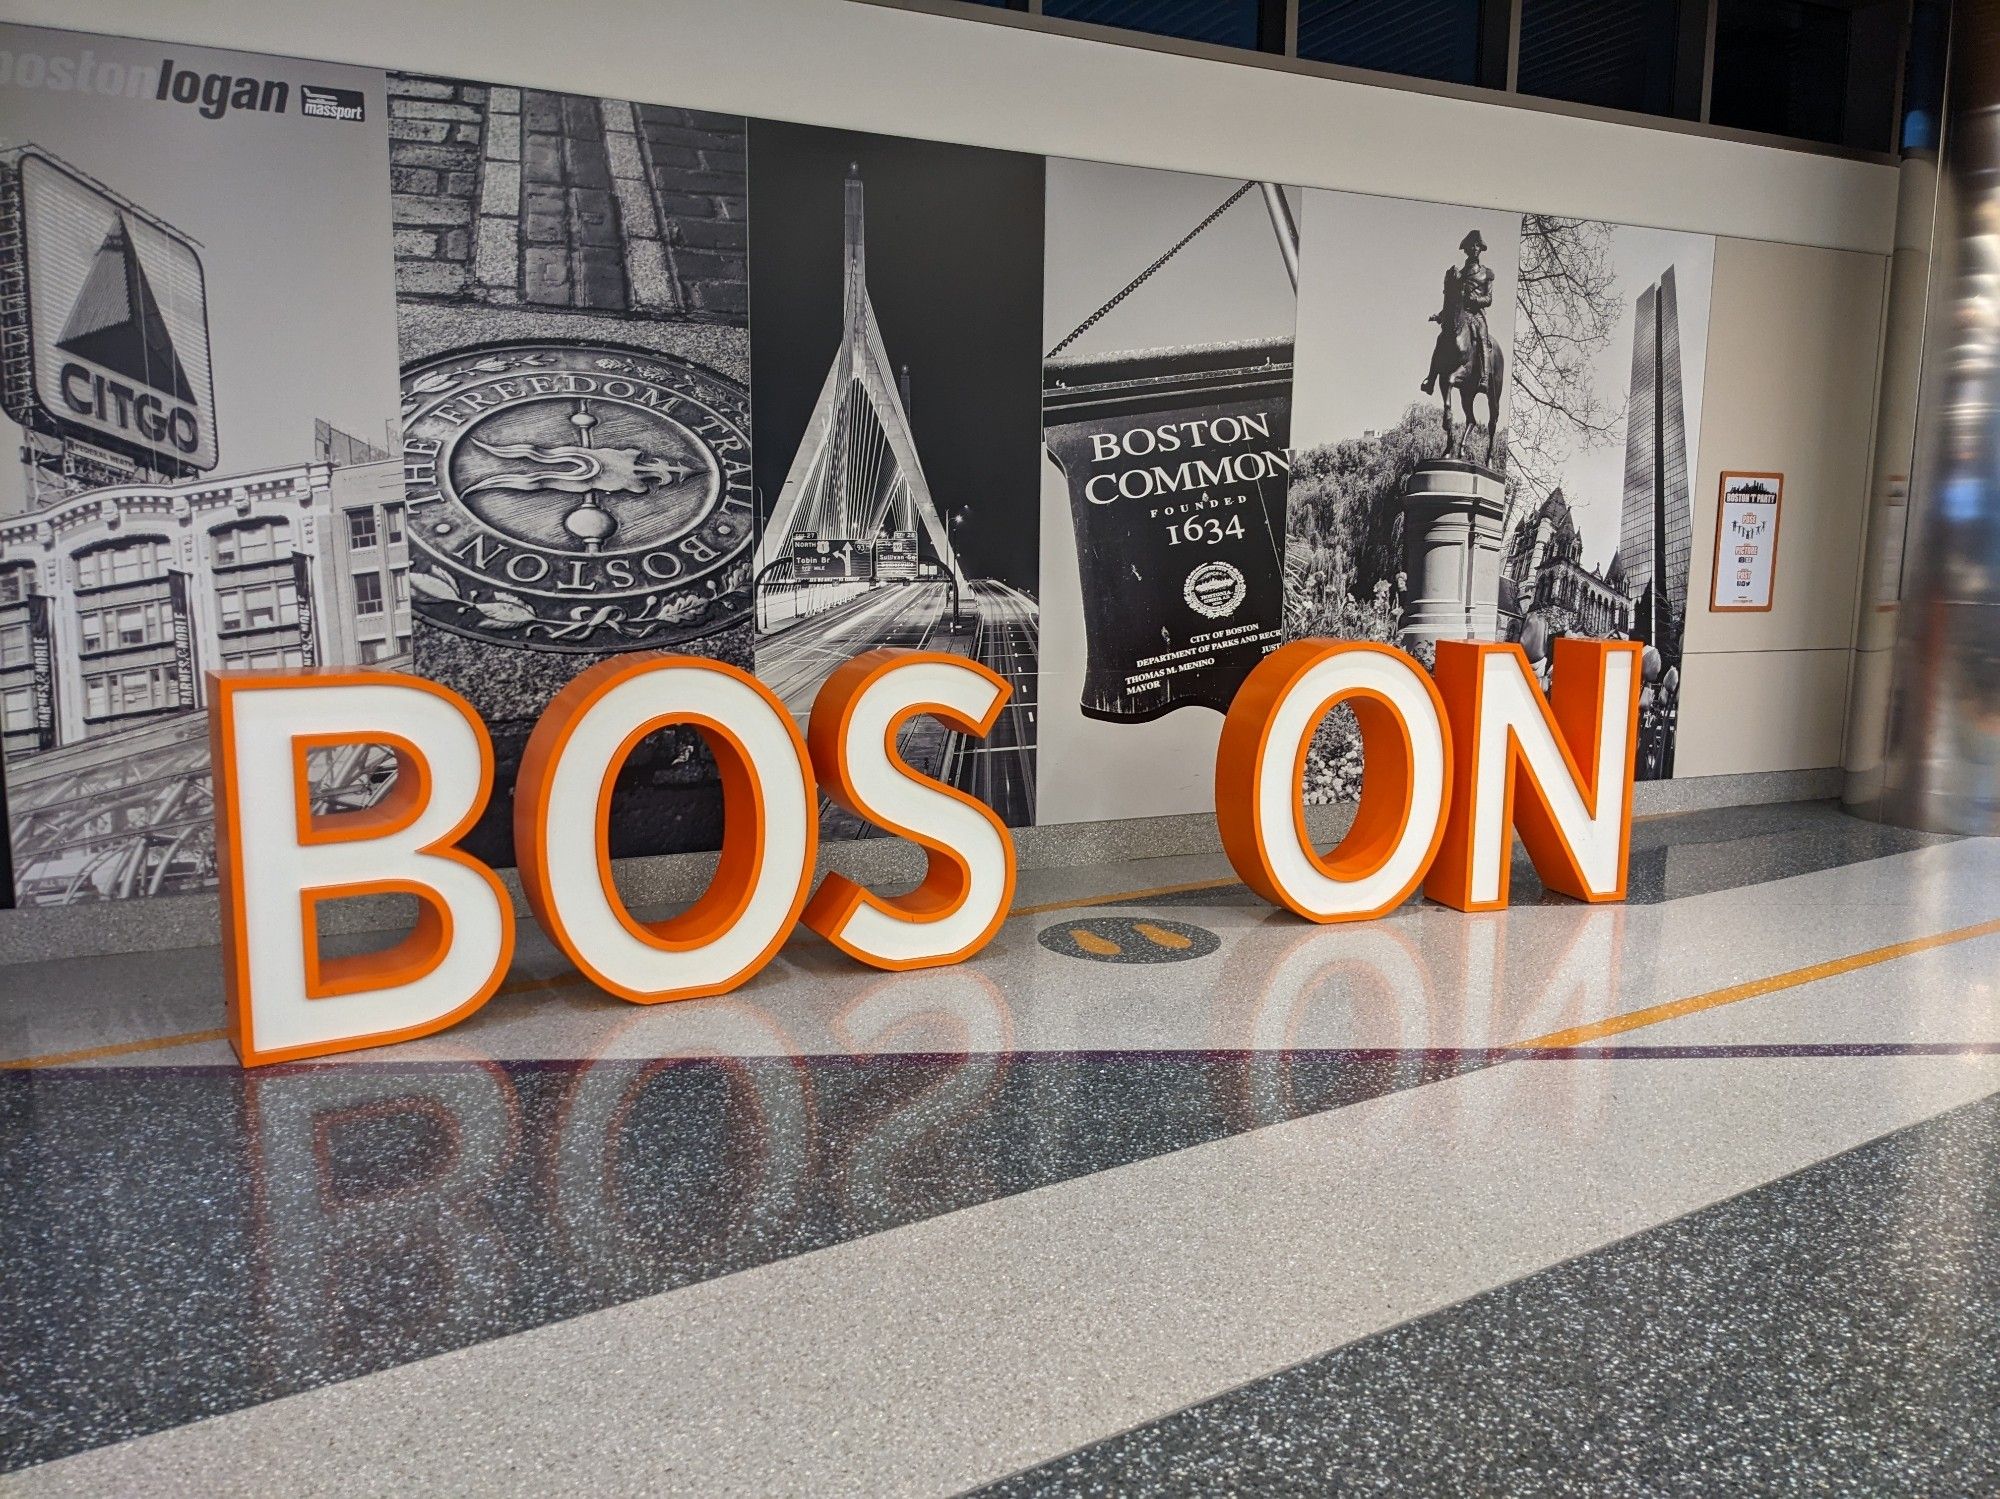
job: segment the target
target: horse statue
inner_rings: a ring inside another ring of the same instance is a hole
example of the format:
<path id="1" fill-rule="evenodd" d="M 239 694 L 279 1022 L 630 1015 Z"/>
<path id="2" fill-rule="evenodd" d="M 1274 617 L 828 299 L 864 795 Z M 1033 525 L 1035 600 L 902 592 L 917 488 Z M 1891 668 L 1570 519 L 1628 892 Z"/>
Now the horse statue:
<path id="1" fill-rule="evenodd" d="M 1488 246 L 1476 228 L 1459 245 L 1466 258 L 1462 265 L 1448 267 L 1444 275 L 1442 307 L 1429 320 L 1439 325 L 1428 374 L 1422 384 L 1424 394 L 1440 393 L 1447 455 L 1464 458 L 1466 441 L 1476 425 L 1474 399 L 1483 392 L 1487 400 L 1485 464 L 1492 466 L 1497 438 L 1498 405 L 1504 385 L 1506 359 L 1488 329 L 1486 313 L 1492 302 L 1494 273 L 1480 261 Z M 1452 392 L 1457 389 L 1464 420 L 1462 427 L 1453 419 Z"/>

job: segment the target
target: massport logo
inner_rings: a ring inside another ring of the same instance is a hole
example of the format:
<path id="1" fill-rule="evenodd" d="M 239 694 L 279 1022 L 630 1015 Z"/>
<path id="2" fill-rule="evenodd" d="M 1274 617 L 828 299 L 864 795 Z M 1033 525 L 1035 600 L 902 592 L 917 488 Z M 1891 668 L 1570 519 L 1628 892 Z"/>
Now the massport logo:
<path id="1" fill-rule="evenodd" d="M 365 98 L 361 91 L 305 84 L 300 86 L 300 114 L 314 118 L 347 121 L 362 121 L 365 117 Z"/>

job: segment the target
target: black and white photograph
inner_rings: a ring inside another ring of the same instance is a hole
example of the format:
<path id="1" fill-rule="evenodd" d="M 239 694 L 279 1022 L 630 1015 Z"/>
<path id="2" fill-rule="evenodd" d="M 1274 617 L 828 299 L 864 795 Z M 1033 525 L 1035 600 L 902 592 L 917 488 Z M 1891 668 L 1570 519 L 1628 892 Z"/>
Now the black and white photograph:
<path id="1" fill-rule="evenodd" d="M 1044 162 L 1036 156 L 756 120 L 751 125 L 751 273 L 758 533 L 753 567 L 757 671 L 803 726 L 825 677 L 851 656 L 882 646 L 949 652 L 982 662 L 1013 690 L 992 731 L 978 742 L 923 718 L 906 729 L 899 750 L 912 768 L 972 794 L 1014 826 L 1036 820 L 1039 606 L 1037 477 Z M 829 803 L 822 811 L 824 836 L 870 836 L 876 830 Z"/>
<path id="2" fill-rule="evenodd" d="M 1043 314 L 1042 564 L 1045 650 L 1042 740 L 1049 765 L 1063 767 L 1044 787 L 1040 820 L 1055 823 L 1198 811 L 1209 806 L 1222 715 L 1246 675 L 1281 639 L 1299 240 L 1297 190 L 1267 183 L 1056 158 L 1048 163 L 1047 275 Z"/>
<path id="3" fill-rule="evenodd" d="M 1507 374 L 1516 346 L 1516 215 L 1455 205 L 1309 189 L 1304 194 L 1294 458 L 1287 536 L 1286 630 L 1292 638 L 1314 636 L 1398 644 L 1429 664 L 1438 639 L 1503 640 L 1499 546 L 1511 490 L 1506 468 L 1511 414 Z M 1363 758 L 1352 713 L 1338 708 L 1322 725 L 1306 758 L 1305 798 L 1314 805 L 1358 797 Z"/>
<path id="4" fill-rule="evenodd" d="M 205 673 L 385 663 L 408 653 L 408 617 L 394 612 L 402 570 L 373 539 L 400 533 L 402 511 L 383 74 L 298 60 L 5 25 L 0 43 L 11 64 L 0 90 L 0 267 L 9 350 L 0 442 L 0 697 L 16 904 L 42 906 L 202 891 L 216 885 Z M 387 785 L 386 755 L 358 750 L 313 758 L 315 811 L 370 805 Z"/>
<path id="5" fill-rule="evenodd" d="M 1557 635 L 1639 640 L 1645 644 L 1636 767 L 1639 780 L 1671 778 L 1679 715 L 1692 534 L 1691 474 L 1697 461 L 1714 251 L 1713 237 L 1531 213 L 1521 219 L 1516 355 L 1510 393 L 1509 512 L 1501 549 L 1502 610 L 1508 638 L 1517 640 L 1546 680 Z"/>
<path id="6" fill-rule="evenodd" d="M 391 188 L 408 514 L 407 557 L 412 669 L 461 693 L 482 713 L 494 740 L 497 785 L 509 788 L 537 716 L 573 674 L 618 652 L 660 648 L 751 666 L 750 568 L 754 531 L 749 384 L 746 121 L 735 116 L 453 79 L 391 74 Z M 699 733 L 677 727 L 646 737 L 622 771 L 610 836 L 614 856 L 676 852 L 719 846 L 721 782 Z M 496 795 L 464 847 L 494 865 L 511 864 L 511 801 Z"/>

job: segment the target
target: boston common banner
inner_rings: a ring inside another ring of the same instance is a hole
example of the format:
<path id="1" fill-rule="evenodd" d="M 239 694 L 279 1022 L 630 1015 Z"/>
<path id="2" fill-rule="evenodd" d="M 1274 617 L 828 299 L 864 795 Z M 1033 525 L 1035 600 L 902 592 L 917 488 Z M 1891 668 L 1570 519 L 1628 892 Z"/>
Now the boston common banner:
<path id="1" fill-rule="evenodd" d="M 510 793 L 532 726 L 564 685 L 595 664 L 662 648 L 755 671 L 801 723 L 832 666 L 878 644 L 948 651 L 993 670 L 1013 692 L 983 741 L 921 721 L 905 733 L 904 758 L 1020 825 L 1208 810 L 1222 711 L 1255 665 L 1290 637 L 1398 642 L 1427 662 L 1440 640 L 1519 640 L 1546 679 L 1563 635 L 1644 643 L 1638 774 L 1673 773 L 1712 244 L 1706 237 L 1210 177 L 854 133 L 622 100 L 5 25 L 0 44 L 0 712 L 15 902 L 42 906 L 215 888 L 205 673 L 219 669 L 393 669 L 449 686 L 475 705 L 495 739 L 496 793 L 466 849 L 496 866 L 513 862 Z M 711 849 L 721 836 L 721 783 L 707 742 L 679 727 L 643 743 L 618 781 L 615 855 Z M 395 777 L 387 750 L 349 745 L 311 757 L 314 812 L 373 806 Z M 1359 740 L 1334 714 L 1308 757 L 1310 799 L 1352 798 Z M 867 836 L 867 824 L 828 807 L 825 836 Z"/>

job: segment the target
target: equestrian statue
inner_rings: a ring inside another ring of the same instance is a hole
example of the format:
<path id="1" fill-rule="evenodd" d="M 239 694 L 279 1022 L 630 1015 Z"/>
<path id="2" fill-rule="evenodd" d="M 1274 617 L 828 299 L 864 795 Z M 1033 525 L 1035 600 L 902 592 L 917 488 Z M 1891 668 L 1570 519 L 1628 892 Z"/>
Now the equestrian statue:
<path id="1" fill-rule="evenodd" d="M 1495 453 L 1498 405 L 1504 385 L 1505 357 L 1491 336 L 1486 315 L 1493 298 L 1494 272 L 1481 262 L 1488 245 L 1476 228 L 1460 242 L 1465 261 L 1445 270 L 1441 310 L 1429 319 L 1439 325 L 1429 371 L 1421 386 L 1425 394 L 1439 393 L 1448 455 L 1463 458 L 1466 440 L 1476 425 L 1473 400 L 1482 392 L 1487 399 L 1485 462 L 1490 469 Z M 1452 390 L 1457 390 L 1464 420 L 1462 428 L 1454 419 Z"/>

